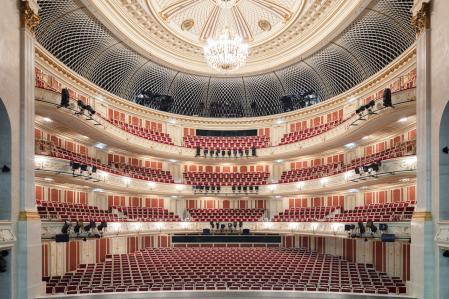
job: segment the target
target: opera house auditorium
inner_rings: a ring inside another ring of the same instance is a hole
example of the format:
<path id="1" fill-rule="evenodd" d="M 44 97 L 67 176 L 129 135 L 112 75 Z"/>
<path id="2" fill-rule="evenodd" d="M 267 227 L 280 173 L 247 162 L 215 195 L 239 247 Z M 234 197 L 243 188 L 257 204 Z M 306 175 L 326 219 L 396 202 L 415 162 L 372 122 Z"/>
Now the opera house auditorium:
<path id="1" fill-rule="evenodd" d="M 0 299 L 71 299 L 226 298 L 449 299 L 449 0 L 2 0 L 0 14 L 0 281 Z"/>

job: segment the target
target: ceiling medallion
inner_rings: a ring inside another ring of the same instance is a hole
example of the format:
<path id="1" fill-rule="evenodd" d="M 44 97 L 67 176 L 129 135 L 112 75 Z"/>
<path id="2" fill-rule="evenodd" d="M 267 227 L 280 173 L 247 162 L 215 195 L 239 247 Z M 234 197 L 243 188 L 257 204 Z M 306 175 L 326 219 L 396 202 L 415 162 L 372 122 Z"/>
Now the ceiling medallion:
<path id="1" fill-rule="evenodd" d="M 190 31 L 193 27 L 195 23 L 193 19 L 188 19 L 184 20 L 181 24 L 181 29 L 184 31 Z"/>
<path id="2" fill-rule="evenodd" d="M 264 19 L 262 19 L 258 21 L 258 25 L 260 29 L 267 32 L 267 31 L 271 31 L 272 26 L 271 26 L 270 22 Z"/>
<path id="3" fill-rule="evenodd" d="M 247 44 L 243 42 L 243 40 L 239 35 L 232 36 L 229 28 L 225 28 L 221 35 L 216 39 L 209 39 L 207 44 L 204 48 L 204 55 L 210 67 L 219 71 L 229 71 L 236 70 L 245 64 L 249 52 L 249 48 Z"/>
<path id="4" fill-rule="evenodd" d="M 215 0 L 215 3 L 220 7 L 223 9 L 229 9 L 233 7 L 237 4 L 238 0 Z"/>

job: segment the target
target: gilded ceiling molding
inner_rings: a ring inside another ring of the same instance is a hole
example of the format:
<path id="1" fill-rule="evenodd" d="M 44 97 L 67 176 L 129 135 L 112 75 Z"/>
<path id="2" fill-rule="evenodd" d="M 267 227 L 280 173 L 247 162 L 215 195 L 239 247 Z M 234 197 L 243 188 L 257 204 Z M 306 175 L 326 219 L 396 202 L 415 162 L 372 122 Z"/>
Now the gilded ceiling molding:
<path id="1" fill-rule="evenodd" d="M 426 30 L 430 29 L 431 23 L 430 17 L 431 7 L 431 0 L 421 0 L 417 2 L 416 1 L 413 10 L 412 24 L 416 32 L 417 36 L 418 36 Z"/>
<path id="2" fill-rule="evenodd" d="M 200 0 L 180 0 L 160 12 L 160 16 L 166 21 L 172 16 L 193 5 L 197 3 Z"/>
<path id="3" fill-rule="evenodd" d="M 253 37 L 250 28 L 245 19 L 240 9 L 236 6 L 235 5 L 232 9 L 232 13 L 236 23 L 238 30 L 239 35 L 244 39 L 244 40 L 249 42 L 253 40 Z"/>
<path id="4" fill-rule="evenodd" d="M 34 34 L 35 30 L 39 23 L 40 19 L 39 14 L 38 16 L 39 8 L 39 7 L 36 0 L 22 0 L 21 5 L 21 26 L 29 31 Z"/>
<path id="5" fill-rule="evenodd" d="M 287 21 L 292 17 L 293 13 L 289 10 L 280 5 L 268 0 L 251 0 L 259 5 L 266 8 L 282 18 L 285 21 Z"/>
<path id="6" fill-rule="evenodd" d="M 217 6 L 215 6 L 209 16 L 204 26 L 201 31 L 200 38 L 201 40 L 205 41 L 212 37 L 215 33 L 220 12 L 220 8 Z"/>

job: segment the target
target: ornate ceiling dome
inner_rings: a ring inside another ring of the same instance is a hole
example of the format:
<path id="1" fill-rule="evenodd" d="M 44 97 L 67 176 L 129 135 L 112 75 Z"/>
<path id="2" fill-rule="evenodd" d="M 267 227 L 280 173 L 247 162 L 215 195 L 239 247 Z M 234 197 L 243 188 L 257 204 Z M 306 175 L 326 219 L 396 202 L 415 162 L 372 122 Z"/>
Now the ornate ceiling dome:
<path id="1" fill-rule="evenodd" d="M 267 15 L 270 10 L 263 7 L 261 3 L 283 3 L 282 7 L 293 13 L 289 20 L 277 23 L 268 17 L 263 17 L 270 22 L 272 36 L 268 37 L 258 31 L 251 31 L 253 38 L 250 59 L 239 75 L 233 74 L 226 77 L 215 75 L 207 65 L 202 54 L 200 29 L 195 36 L 178 28 L 186 19 L 190 5 L 166 20 L 160 13 L 170 8 L 177 8 L 179 3 L 198 5 L 197 12 L 200 4 L 213 8 L 218 6 L 216 0 L 116 0 L 102 1 L 80 0 L 39 0 L 41 21 L 37 29 L 37 40 L 47 50 L 73 70 L 99 86 L 117 95 L 132 101 L 144 90 L 172 96 L 174 100 L 171 112 L 180 114 L 219 117 L 236 117 L 270 115 L 283 112 L 280 99 L 283 95 L 316 94 L 319 101 L 328 99 L 351 88 L 382 69 L 412 45 L 415 39 L 415 34 L 410 22 L 413 0 L 310 0 L 305 2 L 298 0 L 267 1 L 257 0 L 238 0 L 231 9 L 248 5 L 262 7 L 253 21 L 245 17 L 247 22 L 257 27 L 263 11 Z M 192 22 L 183 23 L 185 28 L 194 27 L 200 18 L 191 13 Z M 205 9 L 205 15 L 201 20 L 207 20 L 211 14 Z M 349 14 L 344 8 L 351 3 L 353 7 Z M 328 23 L 337 19 L 341 22 Z"/>

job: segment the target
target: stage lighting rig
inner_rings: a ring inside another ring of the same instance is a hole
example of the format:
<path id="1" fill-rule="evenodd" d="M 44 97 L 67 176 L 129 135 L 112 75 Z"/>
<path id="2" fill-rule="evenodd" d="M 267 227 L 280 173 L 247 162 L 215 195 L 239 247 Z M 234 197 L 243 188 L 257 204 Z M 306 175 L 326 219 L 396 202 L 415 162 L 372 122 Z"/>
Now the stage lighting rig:
<path id="1" fill-rule="evenodd" d="M 62 226 L 61 233 L 64 234 L 68 234 L 70 230 L 71 226 L 71 223 L 69 221 L 65 220 L 64 223 L 63 228 Z"/>

